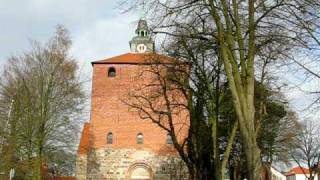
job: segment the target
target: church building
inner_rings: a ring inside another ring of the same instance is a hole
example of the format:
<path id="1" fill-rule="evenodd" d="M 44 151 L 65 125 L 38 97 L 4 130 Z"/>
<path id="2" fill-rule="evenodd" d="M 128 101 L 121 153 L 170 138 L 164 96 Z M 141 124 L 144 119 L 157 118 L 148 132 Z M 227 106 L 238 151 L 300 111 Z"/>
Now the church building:
<path id="1" fill-rule="evenodd" d="M 142 82 L 148 82 L 149 75 L 141 73 L 142 71 L 150 68 L 154 63 L 151 57 L 157 57 L 157 62 L 169 64 L 175 60 L 173 58 L 155 53 L 155 44 L 151 37 L 150 31 L 145 20 L 139 20 L 137 28 L 135 32 L 136 34 L 129 43 L 131 52 L 102 60 L 92 62 L 93 72 L 92 83 L 91 106 L 91 112 L 90 121 L 84 125 L 79 145 L 76 168 L 76 176 L 78 180 L 101 180 L 105 179 L 134 180 L 158 180 L 187 179 L 186 169 L 173 145 L 170 134 L 162 128 L 150 120 L 142 118 L 138 111 L 130 107 L 126 101 L 132 89 Z M 188 127 L 187 121 L 188 117 L 187 113 L 182 112 L 179 114 L 175 115 L 176 121 L 186 121 L 179 124 L 179 134 L 176 135 L 181 140 L 186 138 Z"/>

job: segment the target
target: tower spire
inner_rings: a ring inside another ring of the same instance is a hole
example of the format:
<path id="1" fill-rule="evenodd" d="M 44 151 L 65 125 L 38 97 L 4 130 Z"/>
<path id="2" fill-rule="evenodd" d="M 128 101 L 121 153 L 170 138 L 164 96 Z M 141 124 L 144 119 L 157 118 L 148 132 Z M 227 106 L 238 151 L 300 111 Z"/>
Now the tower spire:
<path id="1" fill-rule="evenodd" d="M 138 25 L 135 31 L 136 35 L 136 36 L 132 38 L 132 39 L 129 43 L 131 51 L 132 52 L 137 53 L 154 52 L 154 43 L 150 35 L 150 31 L 148 27 L 147 21 L 143 19 L 140 19 L 138 23 Z"/>

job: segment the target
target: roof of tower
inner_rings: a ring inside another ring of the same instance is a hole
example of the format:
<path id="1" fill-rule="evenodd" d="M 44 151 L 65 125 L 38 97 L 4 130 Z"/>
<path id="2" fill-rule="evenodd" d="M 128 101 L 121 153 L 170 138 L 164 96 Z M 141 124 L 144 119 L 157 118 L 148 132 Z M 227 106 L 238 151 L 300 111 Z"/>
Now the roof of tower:
<path id="1" fill-rule="evenodd" d="M 149 30 L 148 25 L 146 20 L 140 19 L 138 23 L 138 25 L 136 31 L 137 32 L 139 30 Z"/>
<path id="2" fill-rule="evenodd" d="M 92 64 L 142 64 L 140 65 L 147 64 L 185 64 L 183 63 L 188 64 L 188 63 L 181 61 L 179 61 L 174 58 L 167 56 L 159 54 L 153 53 L 127 53 L 121 55 L 97 61 L 92 62 Z"/>

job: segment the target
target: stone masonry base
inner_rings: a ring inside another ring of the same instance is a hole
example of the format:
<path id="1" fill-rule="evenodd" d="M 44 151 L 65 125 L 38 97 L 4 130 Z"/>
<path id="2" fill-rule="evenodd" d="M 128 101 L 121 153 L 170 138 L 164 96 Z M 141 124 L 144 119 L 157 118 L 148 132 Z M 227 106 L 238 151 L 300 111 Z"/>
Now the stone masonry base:
<path id="1" fill-rule="evenodd" d="M 77 170 L 76 175 L 78 180 L 128 180 L 138 178 L 144 178 L 152 180 L 175 180 L 188 179 L 186 167 L 182 160 L 178 156 L 174 155 L 168 156 L 157 155 L 147 150 L 140 150 L 128 148 L 125 149 L 107 148 L 104 149 L 100 149 L 95 151 L 91 151 L 88 155 L 82 155 L 78 156 L 77 163 Z"/>

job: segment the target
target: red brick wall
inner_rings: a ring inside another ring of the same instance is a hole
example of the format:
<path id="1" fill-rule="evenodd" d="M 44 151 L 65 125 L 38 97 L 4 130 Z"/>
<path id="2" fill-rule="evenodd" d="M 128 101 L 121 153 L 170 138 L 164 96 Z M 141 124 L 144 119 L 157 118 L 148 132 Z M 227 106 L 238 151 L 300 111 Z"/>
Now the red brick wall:
<path id="1" fill-rule="evenodd" d="M 139 149 L 149 149 L 158 154 L 165 154 L 174 151 L 173 145 L 169 145 L 166 143 L 167 133 L 149 120 L 144 120 L 140 118 L 136 111 L 130 110 L 128 106 L 121 101 L 128 99 L 128 93 L 132 87 L 138 83 L 134 78 L 141 69 L 149 66 L 145 65 L 112 64 L 94 64 L 93 71 L 92 94 L 92 102 L 90 127 L 93 143 L 95 148 L 111 147 L 118 148 L 129 148 L 133 147 Z M 143 133 L 144 139 L 144 143 L 141 145 L 136 143 L 136 137 L 138 133 Z M 116 70 L 116 77 L 108 77 L 108 67 L 114 67 Z M 113 144 L 107 144 L 106 138 L 109 131 L 113 133 Z M 186 134 L 186 127 L 181 133 Z"/>

